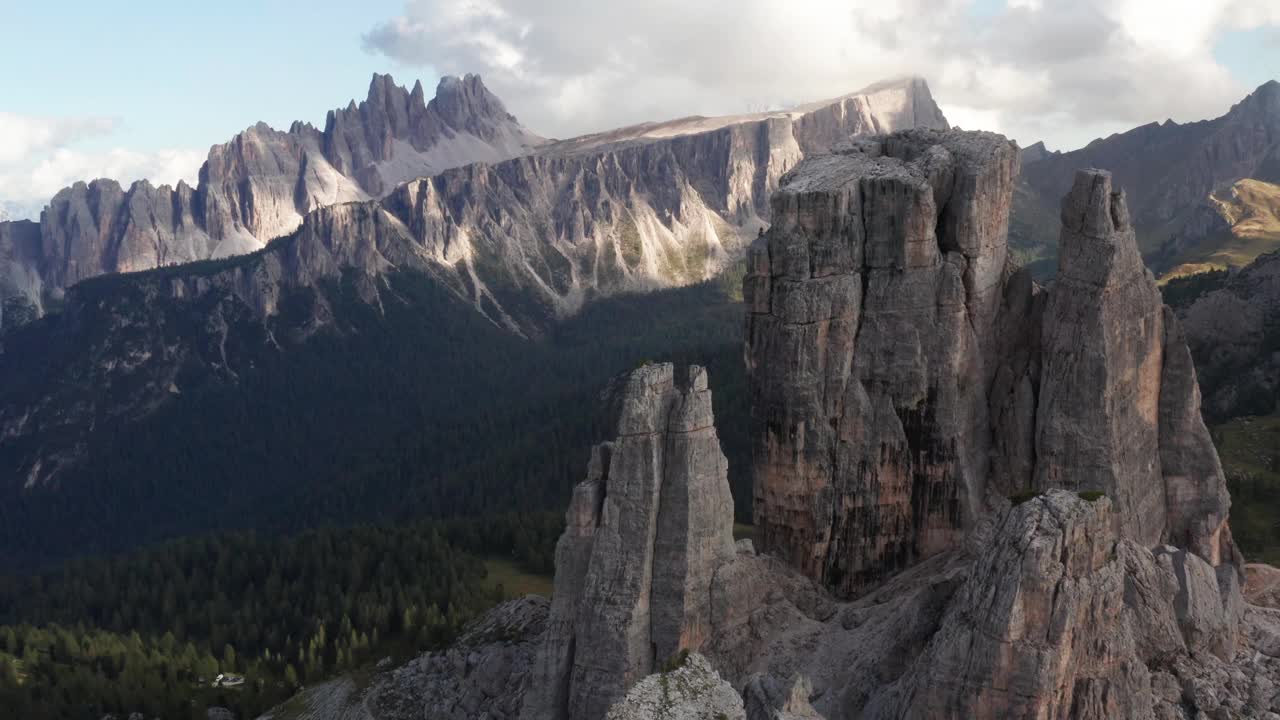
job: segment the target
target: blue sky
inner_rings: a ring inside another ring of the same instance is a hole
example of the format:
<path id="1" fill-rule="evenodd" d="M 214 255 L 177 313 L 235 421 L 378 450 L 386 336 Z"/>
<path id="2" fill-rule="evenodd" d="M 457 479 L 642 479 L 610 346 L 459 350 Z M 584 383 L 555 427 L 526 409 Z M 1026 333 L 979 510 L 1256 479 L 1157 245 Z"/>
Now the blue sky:
<path id="1" fill-rule="evenodd" d="M 1025 144 L 1040 139 L 1065 150 L 1151 120 L 1194 120 L 1218 115 L 1263 81 L 1280 77 L 1280 3 L 1276 0 L 797 0 L 785 5 L 772 0 L 484 0 L 377 0 L 299 3 L 276 0 L 69 2 L 0 0 L 0 25 L 7 29 L 0 51 L 0 204 L 33 214 L 55 190 L 75 180 L 100 176 L 168 182 L 193 178 L 208 148 L 260 120 L 284 130 L 295 118 L 322 125 L 326 111 L 363 97 L 373 72 L 390 72 L 404 85 L 420 78 L 430 91 L 441 73 L 481 72 L 489 85 L 532 130 L 559 137 L 640 121 L 694 113 L 723 114 L 835 96 L 891 75 L 922 74 L 953 123 L 1001 131 Z"/>
<path id="2" fill-rule="evenodd" d="M 90 113 L 119 119 L 119 129 L 109 137 L 92 138 L 92 144 L 120 143 L 145 150 L 223 142 L 236 132 L 260 120 L 285 129 L 295 118 L 321 124 L 327 110 L 364 96 L 372 72 L 400 71 L 420 76 L 424 68 L 404 69 L 391 59 L 361 50 L 361 34 L 378 18 L 391 15 L 403 7 L 399 0 L 364 0 L 358 3 L 229 0 L 184 2 L 136 0 L 125 2 L 3 2 L 3 25 L 23 32 L 9 33 L 0 45 L 0 67 L 4 77 L 3 110 L 49 116 L 74 116 Z"/>

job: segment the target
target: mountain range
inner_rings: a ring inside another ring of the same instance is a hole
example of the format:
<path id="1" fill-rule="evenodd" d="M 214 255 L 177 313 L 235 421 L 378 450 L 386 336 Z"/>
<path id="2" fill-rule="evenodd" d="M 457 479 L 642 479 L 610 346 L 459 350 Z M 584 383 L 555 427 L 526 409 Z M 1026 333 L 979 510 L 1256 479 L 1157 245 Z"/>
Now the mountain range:
<path id="1" fill-rule="evenodd" d="M 364 102 L 330 113 L 324 129 L 253 127 L 211 152 L 196 188 L 80 182 L 51 199 L 40 220 L 0 222 L 0 274 L 5 292 L 0 354 L 0 567 L 21 570 L 229 528 L 279 535 L 307 528 L 569 508 L 557 550 L 555 595 L 503 605 L 461 634 L 460 645 L 371 673 L 369 692 L 352 694 L 349 679 L 310 689 L 274 717 L 500 717 L 651 720 L 654 704 L 738 719 L 883 717 L 1233 717 L 1280 711 L 1280 615 L 1249 591 L 1228 482 L 1206 421 L 1276 410 L 1278 253 L 1266 254 L 1274 218 L 1280 85 L 1267 83 L 1218 120 L 1148 125 L 1065 154 L 1018 146 L 993 133 L 952 131 L 921 78 L 903 78 L 790 110 L 648 123 L 560 141 L 524 129 L 476 76 L 442 79 L 434 100 L 377 75 Z M 251 661 L 297 686 L 297 670 L 277 652 L 311 643 L 307 683 L 379 646 L 376 628 L 409 640 L 415 614 L 386 587 L 386 596 L 358 598 L 355 626 L 332 619 L 344 645 L 326 658 L 324 619 Z M 447 597 L 429 609 L 433 625 L 461 630 L 462 617 Z M 65 571 L 58 592 L 88 603 L 85 584 Z M 735 521 L 754 521 L 754 541 L 734 542 Z M 238 617 L 224 586 L 215 604 Z"/>
<path id="2" fill-rule="evenodd" d="M 181 181 L 176 188 L 138 181 L 126 189 L 110 178 L 78 183 L 57 193 L 43 210 L 40 223 L 19 223 L 0 228 L 0 290 L 11 315 L 22 310 L 24 318 L 42 315 L 48 303 L 59 303 L 65 290 L 78 281 L 107 273 L 129 272 L 242 254 L 263 248 L 271 239 L 294 232 L 308 212 L 334 204 L 382 197 L 404 181 L 478 161 L 496 161 L 523 154 L 546 141 L 523 128 L 476 76 L 442 78 L 434 98 L 427 102 L 420 81 L 410 90 L 397 86 L 389 75 L 374 75 L 366 101 L 328 112 L 323 130 L 297 121 L 284 133 L 261 122 L 211 150 L 194 189 Z"/>
<path id="3" fill-rule="evenodd" d="M 880 132 L 918 125 L 946 126 L 922 79 L 879 84 L 858 93 L 788 111 L 724 118 L 694 118 L 635 126 L 552 144 L 521 126 L 477 76 L 443 78 L 434 99 L 426 103 L 420 82 L 410 92 L 381 74 L 373 78 L 366 101 L 329 112 L 323 132 L 301 122 L 282 133 L 260 123 L 210 151 L 197 187 L 154 187 L 142 180 L 126 190 L 109 180 L 79 183 L 55 195 L 38 223 L 0 224 L 0 286 L 11 320 L 38 317 L 75 282 L 106 273 L 127 272 L 249 253 L 295 231 L 312 211 L 339 204 L 365 202 L 364 208 L 337 212 L 338 216 L 384 217 L 414 245 L 413 253 L 453 274 L 467 296 L 486 315 L 513 328 L 529 329 L 543 318 L 523 318 L 504 306 L 502 294 L 527 289 L 537 298 L 541 314 L 555 317 L 574 311 L 591 293 L 685 284 L 712 276 L 741 252 L 744 242 L 763 226 L 764 201 L 779 175 L 801 157 L 854 133 Z M 337 233 L 345 220 L 336 217 L 312 223 L 335 223 Z M 433 181 L 402 185 L 409 180 L 428 177 Z"/>
<path id="4" fill-rule="evenodd" d="M 1010 231 L 1012 247 L 1027 261 L 1036 262 L 1039 275 L 1051 275 L 1056 242 L 1053 230 L 1058 198 L 1067 190 L 1076 167 L 1098 167 L 1114 172 L 1118 184 L 1130 189 L 1130 202 L 1141 248 L 1151 268 L 1162 276 L 1178 276 L 1216 268 L 1242 267 L 1260 254 L 1280 248 L 1280 223 L 1275 222 L 1280 180 L 1280 83 L 1270 80 L 1216 119 L 1180 124 L 1167 120 L 1094 141 L 1085 147 L 1071 152 L 1048 152 L 1040 142 L 1023 151 L 1022 181 L 1017 189 Z"/>
<path id="5" fill-rule="evenodd" d="M 111 491 L 107 476 L 132 487 L 154 473 L 159 483 L 194 482 L 211 471 L 208 462 L 162 474 L 154 457 L 145 469 L 131 464 L 139 444 L 110 439 L 129 428 L 151 427 L 162 434 L 182 423 L 159 421 L 166 411 L 199 414 L 210 393 L 240 404 L 235 391 L 293 362 L 322 362 L 311 371 L 336 371 L 317 346 L 336 341 L 360 357 L 376 332 L 416 333 L 453 322 L 466 339 L 441 348 L 442 336 L 406 351 L 437 368 L 419 389 L 429 414 L 456 412 L 435 387 L 497 387 L 496 370 L 478 374 L 484 364 L 455 354 L 463 345 L 501 359 L 505 371 L 533 362 L 530 372 L 547 373 L 545 352 L 526 349 L 517 361 L 512 340 L 553 341 L 594 301 L 621 293 L 708 282 L 737 259 L 768 222 L 768 198 L 780 177 L 806 154 L 821 152 L 853 135 L 887 132 L 905 127 L 947 127 L 923 80 L 908 78 L 791 110 L 721 118 L 691 117 L 539 145 L 525 155 L 493 164 L 478 162 L 384 189 L 383 197 L 321 206 L 304 214 L 297 229 L 248 254 L 87 278 L 68 288 L 50 315 L 28 307 L 27 324 L 6 331 L 0 349 L 0 452 L 6 491 L 24 497 L 28 508 Z M 42 252 L 47 237 L 62 238 L 57 248 L 94 248 L 103 226 L 89 222 L 99 198 L 85 186 L 86 204 L 78 212 L 62 213 L 57 198 L 40 223 L 0 224 L 0 247 L 30 249 L 9 262 L 9 272 L 42 281 L 49 267 L 66 267 Z M 345 118 L 362 118 L 374 128 L 421 127 L 375 111 L 385 97 L 420 98 L 420 91 L 397 93 L 388 79 L 376 77 L 364 110 L 334 112 L 322 137 L 302 127 L 274 136 L 286 143 L 338 135 Z M 445 114 L 453 128 L 490 127 L 500 105 L 474 77 L 441 83 L 442 90 L 464 88 L 471 114 Z M 384 423 L 397 432 L 406 430 L 389 415 L 376 424 L 348 428 L 347 412 L 306 418 L 348 438 Z M 241 419 L 230 426 L 201 423 L 207 443 L 216 435 L 235 446 Z M 265 469 L 225 473 L 219 487 L 236 488 Z M 258 148 L 252 140 L 269 132 L 256 127 L 225 147 Z M 195 437 L 162 441 L 167 449 L 194 442 L 194 459 L 208 452 Z M 271 184 L 250 174 L 248 197 L 261 198 Z M 33 524 L 45 510 L 33 510 L 15 527 Z M 373 382 L 388 385 L 401 381 L 375 373 Z M 374 192 L 375 183 L 358 172 L 364 191 Z M 351 390 L 372 398 L 380 392 L 368 386 Z M 263 398 L 289 385 L 275 380 Z M 262 159 L 260 153 L 243 151 L 230 156 Z M 331 166 L 349 169 L 340 152 Z M 484 404 L 478 414 L 507 412 Z M 165 494 L 156 511 L 178 498 Z M 352 383 L 350 372 L 329 382 Z M 315 338 L 306 353 L 292 352 Z M 492 327 L 480 332 L 471 318 Z M 663 332 L 652 326 L 638 337 Z"/>

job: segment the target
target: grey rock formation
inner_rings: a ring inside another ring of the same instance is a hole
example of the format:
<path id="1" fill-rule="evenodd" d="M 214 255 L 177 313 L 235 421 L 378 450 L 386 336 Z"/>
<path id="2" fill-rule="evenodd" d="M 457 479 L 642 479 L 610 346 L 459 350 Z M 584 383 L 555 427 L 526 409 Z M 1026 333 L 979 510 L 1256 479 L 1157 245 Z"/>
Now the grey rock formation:
<path id="1" fill-rule="evenodd" d="M 732 543 L 725 464 L 718 450 L 703 372 L 692 367 L 687 385 L 677 386 L 671 365 L 648 365 L 631 373 L 615 392 L 616 439 L 594 449 L 586 482 L 576 487 L 557 552 L 556 590 L 545 632 L 532 646 L 521 640 L 522 664 L 496 665 L 469 639 L 458 652 L 470 661 L 429 676 L 429 688 L 470 688 L 473 676 L 486 683 L 485 700 L 464 707 L 486 717 L 557 718 L 739 717 L 760 720 L 967 718 L 1136 718 L 1267 717 L 1280 708 L 1280 611 L 1244 605 L 1234 563 L 1213 564 L 1199 552 L 1171 545 L 1145 546 L 1120 519 L 1127 511 L 1111 498 L 1054 489 L 1015 505 L 993 494 L 955 543 L 886 578 L 852 601 L 842 601 L 775 556 L 756 554 L 750 542 Z M 388 705 L 377 694 L 378 720 L 418 717 L 424 704 Z M 659 656 L 659 647 L 693 651 L 683 669 L 675 669 Z"/>
<path id="2" fill-rule="evenodd" d="M 997 135 L 916 130 L 862 143 L 841 153 L 809 161 L 788 176 L 774 201 L 774 223 L 764 241 L 753 247 L 743 291 L 748 305 L 746 359 L 752 395 L 757 522 L 766 548 L 848 595 L 879 581 L 888 573 L 954 545 L 981 506 L 989 455 L 988 388 L 994 367 L 995 328 L 1006 263 L 1005 233 L 1012 182 L 1017 170 L 1017 148 Z"/>
<path id="3" fill-rule="evenodd" d="M 1070 717 L 1074 718 L 1151 717 L 1154 700 L 1148 667 L 1172 653 L 1186 652 L 1177 621 L 1185 616 L 1188 629 L 1209 619 L 1225 619 L 1212 568 L 1198 557 L 1184 553 L 1177 556 L 1196 565 L 1189 573 L 1209 578 L 1203 605 L 1178 613 L 1170 602 L 1180 586 L 1168 564 L 1159 564 L 1149 550 L 1117 536 L 1110 501 L 1105 498 L 1089 503 L 1063 491 L 1056 490 L 1013 509 L 951 604 L 929 646 L 902 684 L 901 700 L 906 717 Z M 1211 637 L 1226 640 L 1235 637 L 1229 631 Z"/>
<path id="4" fill-rule="evenodd" d="M 1008 266 L 1005 231 L 1017 161 L 1016 148 L 996 135 L 915 131 L 864 142 L 844 152 L 806 162 L 786 178 L 775 200 L 775 223 L 748 262 L 746 354 L 753 404 L 756 511 L 765 546 L 842 595 L 855 595 L 901 569 L 950 547 L 984 514 L 991 497 L 1059 487 L 1104 492 L 1117 504 L 1116 526 L 1145 547 L 1172 541 L 1233 574 L 1238 563 L 1226 524 L 1229 502 L 1221 469 L 1200 414 L 1194 369 L 1176 323 L 1140 258 L 1122 193 L 1113 193 L 1108 172 L 1083 171 L 1062 205 L 1062 258 L 1054 289 L 1046 293 Z"/>
<path id="5" fill-rule="evenodd" d="M 813 709 L 809 699 L 813 691 L 811 683 L 803 676 L 795 675 L 786 682 L 781 682 L 769 675 L 756 675 L 749 680 L 743 690 L 745 708 L 748 720 L 822 720 L 821 716 Z"/>
<path id="6" fill-rule="evenodd" d="M 746 716 L 741 696 L 723 680 L 701 655 L 695 653 L 689 655 L 680 667 L 646 677 L 629 690 L 624 698 L 615 703 L 606 716 L 607 720 L 745 720 Z"/>
<path id="7" fill-rule="evenodd" d="M 1110 174 L 1101 171 L 1081 173 L 1062 205 L 1062 231 L 1058 274 L 1047 302 L 1042 329 L 1042 364 L 1035 430 L 1037 460 L 1034 487 L 1103 491 L 1117 502 L 1130 534 L 1148 547 L 1159 542 L 1165 529 L 1165 491 L 1161 481 L 1159 422 L 1164 343 L 1163 308 L 1160 294 L 1139 255 L 1123 192 L 1112 192 Z M 1179 389 L 1188 394 L 1193 390 L 1184 382 Z"/>
<path id="8" fill-rule="evenodd" d="M 366 102 L 330 113 L 324 132 L 300 122 L 284 133 L 259 122 L 225 144 L 214 146 L 200 172 L 199 186 L 155 187 L 142 180 L 125 189 L 109 178 L 78 183 L 57 193 L 41 215 L 39 253 L 30 257 L 0 255 L 0 275 L 39 277 L 39 283 L 0 283 L 4 298 L 22 298 L 40 313 L 48 300 L 57 301 L 68 287 L 81 280 L 109 273 L 129 272 L 247 253 L 299 227 L 305 214 L 322 207 L 383 196 L 399 183 L 476 161 L 495 162 L 528 152 L 545 141 L 522 127 L 476 77 L 442 79 L 435 99 L 426 104 L 420 83 L 412 92 L 396 85 L 389 75 L 374 75 Z"/>
<path id="9" fill-rule="evenodd" d="M 36 318 L 42 313 L 43 279 L 35 269 L 41 250 L 39 224 L 28 221 L 0 222 L 0 329 L 8 325 L 20 325 Z"/>
<path id="10" fill-rule="evenodd" d="M 527 701 L 524 717 L 599 719 L 628 688 L 683 650 L 698 650 L 711 632 L 711 584 L 716 567 L 733 557 L 732 504 L 727 481 L 727 465 L 715 434 L 705 370 L 691 366 L 687 383 L 677 386 L 672 364 L 646 365 L 630 374 L 618 391 L 617 439 L 594 448 L 587 480 L 576 488 L 566 519 L 568 526 L 558 545 L 554 599 L 544 648 L 535 666 L 535 692 Z"/>
<path id="11" fill-rule="evenodd" d="M 1230 504 L 1222 471 L 1201 415 L 1195 371 L 1176 319 L 1163 305 L 1155 283 L 1139 258 L 1123 192 L 1112 193 L 1110 174 L 1102 171 L 1079 172 L 1074 188 L 1063 203 L 1062 257 L 1057 281 L 1049 295 L 1043 323 L 1042 362 L 1037 411 L 1035 488 L 1063 487 L 1104 492 L 1118 503 L 1117 521 L 1125 533 L 1148 547 L 1167 540 L 1196 552 L 1214 565 L 1239 565 L 1226 524 Z"/>

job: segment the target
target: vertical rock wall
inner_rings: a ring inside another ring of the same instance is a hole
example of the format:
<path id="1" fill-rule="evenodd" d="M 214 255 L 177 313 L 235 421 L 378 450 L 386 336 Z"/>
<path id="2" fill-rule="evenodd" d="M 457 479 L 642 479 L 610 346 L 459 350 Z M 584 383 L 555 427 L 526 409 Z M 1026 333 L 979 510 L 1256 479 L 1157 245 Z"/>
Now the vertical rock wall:
<path id="1" fill-rule="evenodd" d="M 746 358 L 753 403 L 756 520 L 765 546 L 842 593 L 853 594 L 889 573 L 955 544 L 981 503 L 989 458 L 988 391 L 1006 255 L 1005 232 L 1017 158 L 1017 147 L 997 135 L 979 133 L 913 131 L 859 143 L 836 154 L 805 162 L 774 197 L 773 224 L 764 242 L 752 248 L 744 290 L 748 306 Z"/>
<path id="2" fill-rule="evenodd" d="M 619 393 L 616 439 L 594 448 L 587 480 L 575 489 L 565 532 L 557 546 L 555 590 L 546 639 L 535 668 L 535 682 L 522 717 L 596 720 L 634 684 L 682 650 L 698 650 L 711 631 L 711 583 L 716 567 L 733 557 L 732 502 L 727 481 L 727 466 L 715 432 L 705 370 L 691 366 L 687 384 L 677 387 L 672 364 L 647 365 L 628 375 Z"/>
<path id="3" fill-rule="evenodd" d="M 854 596 L 895 572 L 954 545 L 995 497 L 1056 488 L 1102 492 L 1113 500 L 1118 531 L 1147 548 L 1169 541 L 1217 565 L 1237 563 L 1226 524 L 1229 503 L 1220 466 L 1200 413 L 1193 368 L 1179 329 L 1139 255 L 1124 198 L 1104 171 L 1082 171 L 1063 203 L 1061 267 L 1049 292 L 1008 268 L 1006 240 L 1009 208 L 1018 159 L 1015 146 L 995 134 L 916 130 L 863 141 L 832 155 L 808 160 L 786 177 L 774 199 L 772 229 L 751 249 L 744 292 L 748 308 L 745 356 L 752 397 L 756 516 L 764 546 L 842 595 Z"/>

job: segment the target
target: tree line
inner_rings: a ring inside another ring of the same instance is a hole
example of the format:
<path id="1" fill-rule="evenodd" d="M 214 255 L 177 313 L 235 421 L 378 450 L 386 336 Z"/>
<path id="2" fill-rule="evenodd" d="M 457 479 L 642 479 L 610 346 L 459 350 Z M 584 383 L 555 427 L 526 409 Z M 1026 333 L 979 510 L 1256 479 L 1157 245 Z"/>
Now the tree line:
<path id="1" fill-rule="evenodd" d="M 509 595 L 486 578 L 484 555 L 501 555 L 536 573 L 548 570 L 563 519 L 548 513 L 502 514 L 475 520 L 313 530 L 288 537 L 270 537 L 254 532 L 234 532 L 177 540 L 118 557 L 74 559 L 59 569 L 0 581 L 0 706 L 19 718 L 99 718 L 108 713 L 142 712 L 149 717 L 202 717 L 207 706 L 225 706 L 241 717 L 253 717 L 288 698 L 297 688 L 388 657 L 405 658 L 448 644 L 469 621 Z M 244 676 L 243 686 L 216 687 L 213 680 L 220 674 Z"/>

